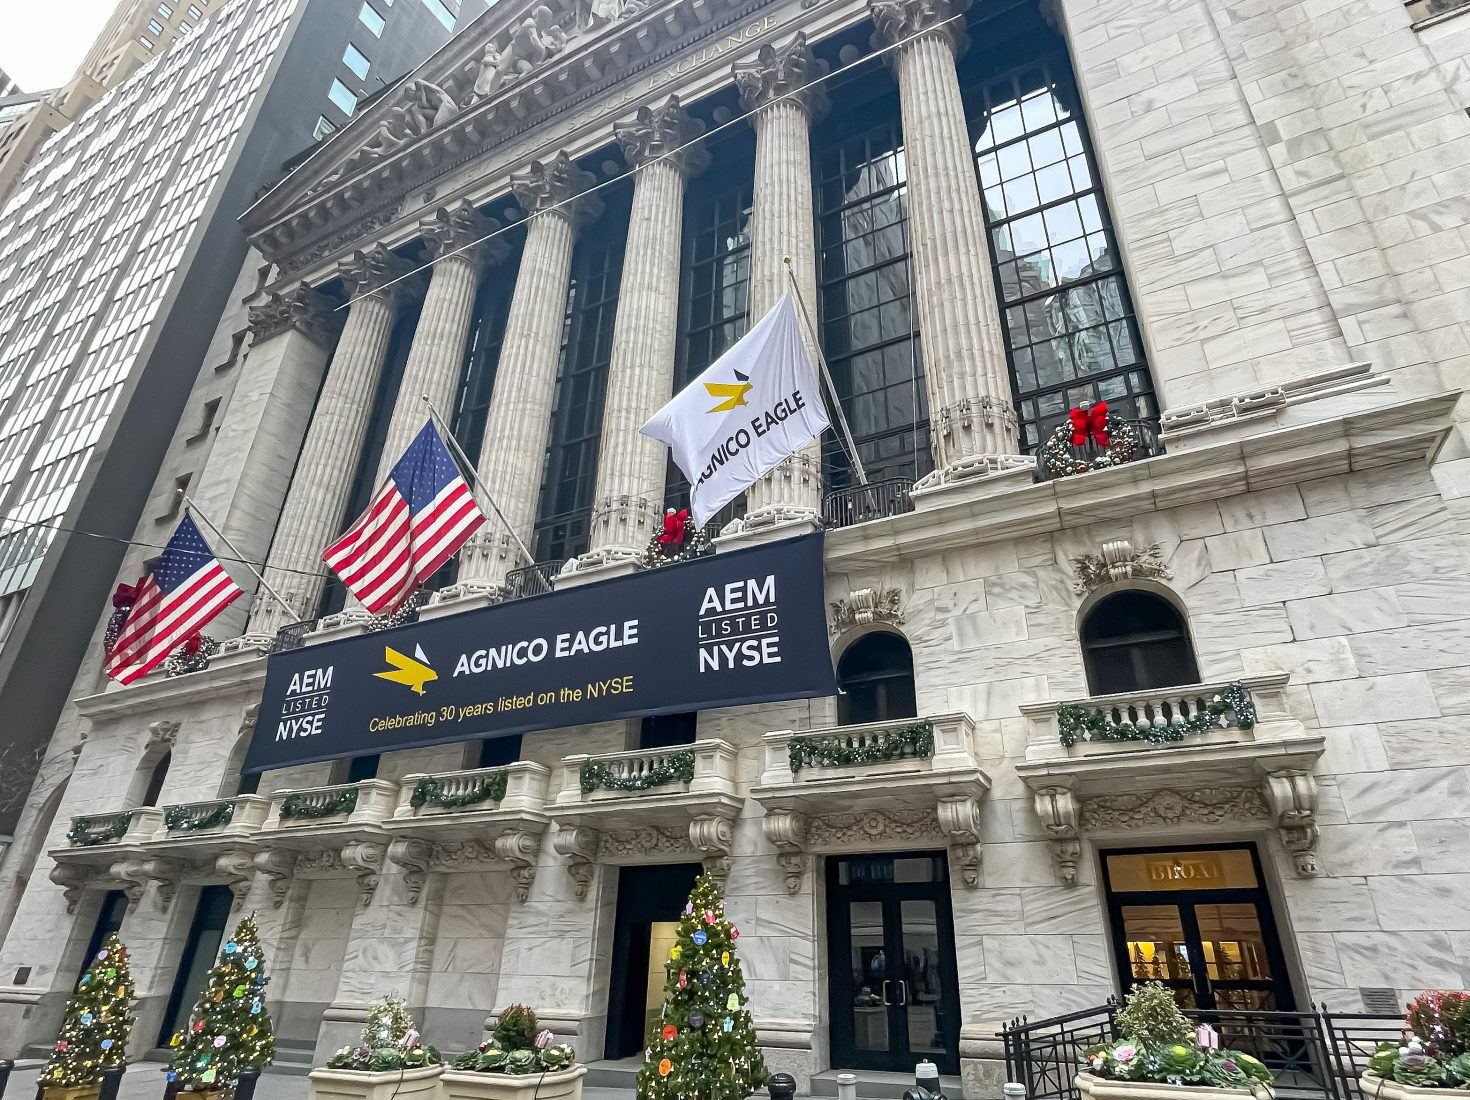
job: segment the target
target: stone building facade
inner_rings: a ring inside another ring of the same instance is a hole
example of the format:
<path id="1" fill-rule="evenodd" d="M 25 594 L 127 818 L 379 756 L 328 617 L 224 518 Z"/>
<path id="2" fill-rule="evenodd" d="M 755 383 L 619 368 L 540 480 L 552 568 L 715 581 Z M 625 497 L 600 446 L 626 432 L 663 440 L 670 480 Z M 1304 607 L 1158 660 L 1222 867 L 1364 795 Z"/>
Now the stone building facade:
<path id="1" fill-rule="evenodd" d="M 199 484 L 199 500 L 275 589 L 229 611 L 208 668 L 104 690 L 93 669 L 75 685 L 70 780 L 36 792 L 25 826 L 43 840 L 0 951 L 0 1044 L 44 1042 L 91 938 L 119 926 L 141 981 L 140 1054 L 167 1028 L 234 909 L 259 913 L 283 1051 L 307 1060 L 349 1040 L 376 994 L 402 992 L 441 1048 L 469 1047 L 500 1006 L 528 1002 L 590 1062 L 637 1055 L 664 922 L 701 864 L 723 876 L 760 1036 L 772 1065 L 798 1075 L 936 1060 L 976 1098 L 998 1091 L 995 1032 L 1003 1019 L 1079 1010 L 1154 976 L 1196 1008 L 1286 1009 L 1324 1001 L 1344 1011 L 1470 980 L 1464 715 L 1470 714 L 1470 550 L 1462 383 L 1470 362 L 1465 181 L 1470 145 L 1463 20 L 1424 21 L 1389 0 L 1266 5 L 1232 0 L 979 4 L 835 0 L 521 4 L 503 0 L 261 198 L 244 220 L 274 276 L 252 301 L 250 345 Z M 789 289 L 808 309 L 871 483 L 830 440 L 794 456 L 750 491 L 717 540 L 717 552 L 826 528 L 826 590 L 841 696 L 559 730 L 240 775 L 271 647 L 310 645 L 382 627 L 325 582 L 318 559 L 423 419 L 422 393 L 446 416 L 538 570 L 517 569 L 515 538 L 491 525 L 417 613 L 437 617 L 628 573 L 682 484 L 635 428 Z M 587 758 L 629 778 L 689 759 L 694 776 L 632 790 L 583 789 Z M 425 776 L 465 804 L 418 797 Z"/>

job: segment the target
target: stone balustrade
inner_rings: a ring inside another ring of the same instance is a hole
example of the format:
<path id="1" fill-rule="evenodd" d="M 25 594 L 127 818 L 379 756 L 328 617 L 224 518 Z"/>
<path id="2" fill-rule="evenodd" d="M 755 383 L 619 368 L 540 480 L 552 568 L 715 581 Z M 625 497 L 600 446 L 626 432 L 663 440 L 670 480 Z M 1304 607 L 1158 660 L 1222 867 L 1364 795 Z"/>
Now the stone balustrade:
<path id="1" fill-rule="evenodd" d="M 353 784 L 340 784 L 300 790 L 281 790 L 270 795 L 270 807 L 261 832 L 267 833 L 327 825 L 378 826 L 393 814 L 397 793 L 397 784 L 381 780 L 366 780 Z"/>
<path id="2" fill-rule="evenodd" d="M 539 812 L 546 803 L 550 772 L 548 768 L 529 762 L 518 762 L 511 765 L 434 774 L 411 774 L 399 780 L 394 821 L 489 811 L 516 813 L 524 811 Z"/>
<path id="3" fill-rule="evenodd" d="M 237 836 L 248 835 L 258 832 L 265 822 L 271 806 L 270 798 L 253 795 L 241 795 L 230 799 L 202 801 L 163 807 L 163 828 L 155 835 L 154 840 L 181 840 L 194 837 Z"/>
<path id="4" fill-rule="evenodd" d="M 671 793 L 705 794 L 710 793 L 736 794 L 735 764 L 737 755 L 734 747 L 720 740 L 704 740 L 691 745 L 603 754 L 594 756 L 578 755 L 566 757 L 562 762 L 561 788 L 556 804 L 562 806 L 594 802 L 621 801 Z"/>
<path id="5" fill-rule="evenodd" d="M 764 735 L 762 786 L 790 783 L 822 783 L 842 775 L 892 775 L 903 773 L 942 771 L 952 767 L 975 767 L 974 725 L 968 713 L 951 713 L 922 718 L 910 718 L 805 731 L 780 731 Z"/>
<path id="6" fill-rule="evenodd" d="M 69 849 L 109 848 L 142 844 L 151 838 L 162 820 L 162 810 L 150 807 L 140 807 L 135 809 L 74 816 L 66 837 Z"/>

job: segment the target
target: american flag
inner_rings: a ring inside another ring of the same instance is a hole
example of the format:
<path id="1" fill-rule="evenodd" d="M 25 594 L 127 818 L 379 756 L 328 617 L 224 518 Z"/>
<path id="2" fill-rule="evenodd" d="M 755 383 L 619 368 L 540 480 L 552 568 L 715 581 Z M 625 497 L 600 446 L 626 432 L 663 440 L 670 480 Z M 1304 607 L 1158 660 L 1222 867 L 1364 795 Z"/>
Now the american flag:
<path id="1" fill-rule="evenodd" d="M 487 521 L 432 422 L 426 423 L 369 504 L 368 509 L 342 538 L 324 551 L 323 558 L 365 608 L 376 615 L 395 610 Z"/>
<path id="2" fill-rule="evenodd" d="M 243 593 L 215 557 L 191 517 L 186 513 L 160 557 L 153 562 L 138 588 L 137 595 L 112 650 L 105 670 L 108 677 L 128 685 L 143 677 L 166 659 L 172 650 L 206 625 Z"/>

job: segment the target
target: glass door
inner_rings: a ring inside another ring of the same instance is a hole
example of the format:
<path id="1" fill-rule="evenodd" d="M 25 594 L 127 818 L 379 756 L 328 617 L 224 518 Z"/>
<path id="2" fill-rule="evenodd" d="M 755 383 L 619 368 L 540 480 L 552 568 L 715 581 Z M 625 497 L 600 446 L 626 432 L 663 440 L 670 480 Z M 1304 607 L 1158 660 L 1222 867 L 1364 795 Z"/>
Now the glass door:
<path id="1" fill-rule="evenodd" d="M 835 1067 L 911 1071 L 916 1061 L 926 1058 L 948 1073 L 958 1072 L 958 992 L 946 863 L 943 855 L 915 855 L 838 858 L 829 861 L 829 946 L 831 966 L 831 1023 Z"/>

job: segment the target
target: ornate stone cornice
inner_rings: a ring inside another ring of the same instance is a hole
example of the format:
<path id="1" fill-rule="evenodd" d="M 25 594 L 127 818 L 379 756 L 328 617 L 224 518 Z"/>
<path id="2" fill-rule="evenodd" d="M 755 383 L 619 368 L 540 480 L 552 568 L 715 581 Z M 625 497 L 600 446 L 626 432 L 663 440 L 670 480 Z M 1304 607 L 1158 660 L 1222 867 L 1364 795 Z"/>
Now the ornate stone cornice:
<path id="1" fill-rule="evenodd" d="M 481 213 L 469 201 L 461 201 L 438 209 L 430 216 L 420 221 L 420 230 L 427 242 L 431 258 L 437 259 L 449 253 L 466 256 L 477 264 L 492 264 L 502 261 L 510 251 L 507 245 L 500 237 L 485 242 L 484 237 L 501 227 L 499 222 Z"/>
<path id="2" fill-rule="evenodd" d="M 869 10 L 875 26 L 874 43 L 880 47 L 887 47 L 931 30 L 946 37 L 954 47 L 957 53 L 961 52 L 965 43 L 963 20 L 955 17 L 960 15 L 969 7 L 969 0 L 868 0 Z"/>
<path id="3" fill-rule="evenodd" d="M 813 58 L 804 33 L 798 33 L 790 43 L 780 48 L 767 44 L 760 49 L 754 59 L 737 63 L 731 68 L 735 83 L 739 91 L 743 108 L 749 111 L 763 108 L 782 96 L 803 108 L 813 117 L 823 114 L 830 103 L 822 86 L 805 87 L 825 72 L 826 66 Z"/>
<path id="4" fill-rule="evenodd" d="M 320 344 L 329 344 L 340 320 L 331 309 L 328 299 L 302 282 L 292 288 L 270 294 L 266 301 L 249 308 L 249 323 L 255 347 L 278 335 L 291 330 L 298 331 Z"/>
<path id="5" fill-rule="evenodd" d="M 640 108 L 633 120 L 614 124 L 614 135 L 628 164 L 635 169 L 673 153 L 703 132 L 704 125 L 684 111 L 677 96 L 672 96 L 662 105 Z M 687 176 L 694 176 L 709 164 L 709 155 L 701 146 L 683 150 L 669 159 L 677 163 Z"/>
<path id="6" fill-rule="evenodd" d="M 564 151 L 548 162 L 534 161 L 526 168 L 511 175 L 511 186 L 518 203 L 527 216 L 539 214 L 554 208 L 579 226 L 587 224 L 601 214 L 602 204 L 595 194 L 585 194 L 595 182 L 595 176 L 579 168 Z"/>

